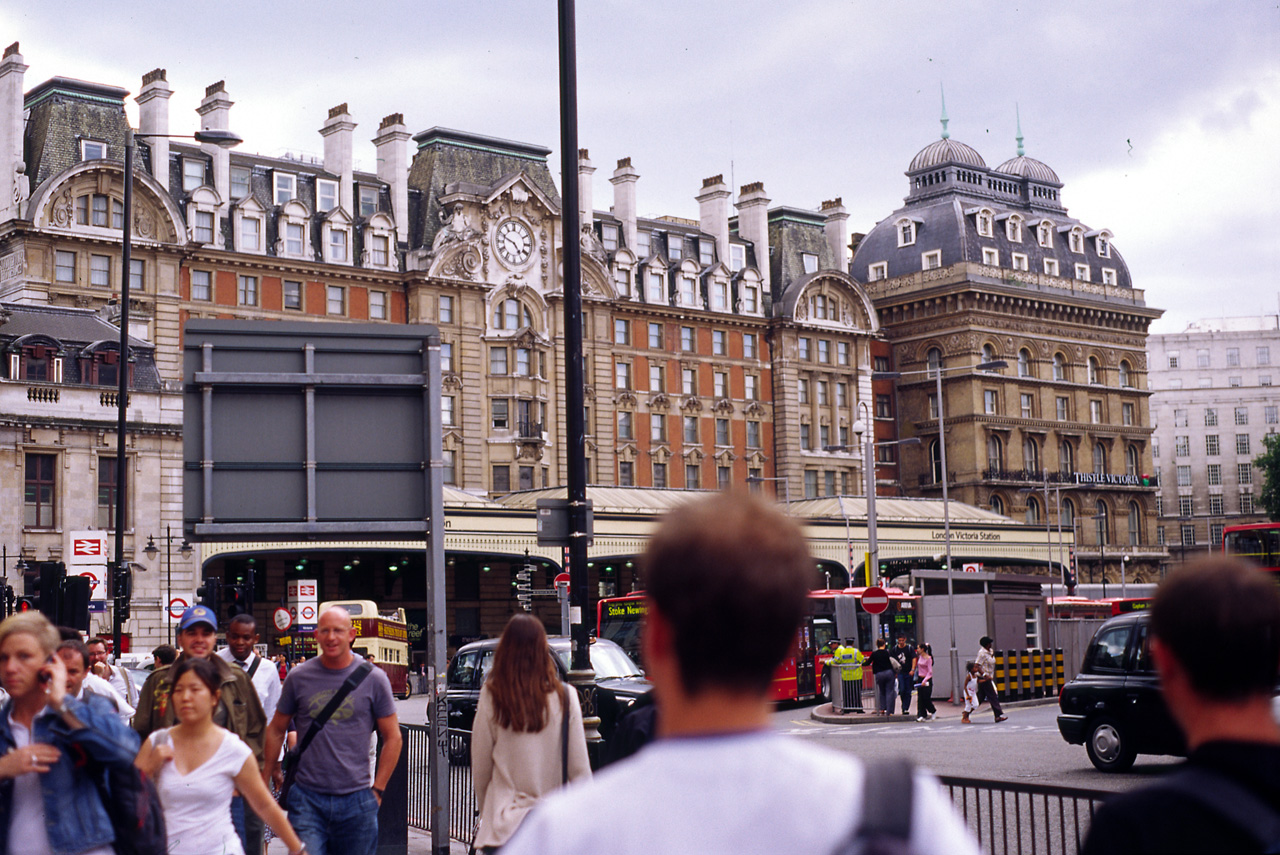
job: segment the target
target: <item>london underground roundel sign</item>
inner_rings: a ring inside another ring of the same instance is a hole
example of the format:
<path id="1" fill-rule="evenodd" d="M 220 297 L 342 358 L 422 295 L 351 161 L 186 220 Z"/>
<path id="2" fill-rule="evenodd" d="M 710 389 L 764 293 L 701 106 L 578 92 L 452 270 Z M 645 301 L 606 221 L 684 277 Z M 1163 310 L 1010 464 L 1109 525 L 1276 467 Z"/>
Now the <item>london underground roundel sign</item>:
<path id="1" fill-rule="evenodd" d="M 865 589 L 861 601 L 864 611 L 870 614 L 879 614 L 884 612 L 888 608 L 889 600 L 887 592 L 882 588 L 878 586 L 873 586 Z"/>

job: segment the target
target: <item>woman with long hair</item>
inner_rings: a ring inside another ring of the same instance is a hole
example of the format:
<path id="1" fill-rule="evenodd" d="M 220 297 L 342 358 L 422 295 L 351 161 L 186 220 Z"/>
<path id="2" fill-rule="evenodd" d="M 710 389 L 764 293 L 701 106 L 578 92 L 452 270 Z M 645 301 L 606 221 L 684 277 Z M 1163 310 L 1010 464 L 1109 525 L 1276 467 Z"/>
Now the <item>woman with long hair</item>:
<path id="1" fill-rule="evenodd" d="M 591 776 L 580 707 L 570 688 L 560 680 L 542 623 L 528 614 L 517 614 L 510 619 L 495 651 L 492 667 L 482 688 L 473 725 L 471 753 L 474 789 L 481 814 L 473 846 L 480 852 L 496 852 L 516 831 L 527 812 L 546 794 L 566 782 Z"/>
<path id="2" fill-rule="evenodd" d="M 918 714 L 916 721 L 928 721 L 936 718 L 936 708 L 932 700 L 933 678 L 933 670 L 934 662 L 930 645 L 921 641 L 917 646 L 917 655 L 913 671 L 915 678 L 919 681 L 917 690 L 918 700 L 917 708 Z"/>
<path id="3" fill-rule="evenodd" d="M 38 611 L 15 614 L 0 623 L 0 677 L 9 696 L 0 708 L 0 837 L 0 851 L 32 853 L 78 853 L 82 855 L 113 855 L 115 834 L 99 785 L 104 770 L 131 773 L 130 764 L 138 746 L 137 736 L 102 699 L 82 702 L 68 695 L 66 663 L 54 653 L 61 640 L 57 629 Z"/>
<path id="4" fill-rule="evenodd" d="M 221 680 L 217 667 L 205 658 L 185 658 L 174 668 L 170 701 L 179 724 L 156 731 L 145 741 L 134 763 L 156 781 L 166 824 L 169 855 L 243 855 L 243 847 L 232 823 L 230 809 L 232 794 L 237 790 L 251 807 L 285 843 L 291 855 L 300 855 L 307 850 L 266 787 L 252 750 L 235 734 L 213 723 L 212 714 L 218 702 Z"/>

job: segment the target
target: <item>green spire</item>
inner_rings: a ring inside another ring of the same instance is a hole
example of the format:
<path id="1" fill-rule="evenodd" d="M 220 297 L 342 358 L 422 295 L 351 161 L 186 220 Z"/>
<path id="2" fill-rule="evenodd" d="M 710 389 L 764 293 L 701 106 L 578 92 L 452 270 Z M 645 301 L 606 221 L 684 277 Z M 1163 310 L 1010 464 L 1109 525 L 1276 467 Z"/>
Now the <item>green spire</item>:
<path id="1" fill-rule="evenodd" d="M 940 82 L 941 104 L 941 139 L 949 139 L 948 120 L 945 104 L 945 90 Z"/>
<path id="2" fill-rule="evenodd" d="M 1017 103 L 1015 103 L 1015 109 L 1017 120 L 1017 134 L 1016 138 L 1017 144 L 1017 156 L 1021 157 L 1025 155 L 1024 146 L 1024 140 L 1020 124 L 1020 112 Z"/>

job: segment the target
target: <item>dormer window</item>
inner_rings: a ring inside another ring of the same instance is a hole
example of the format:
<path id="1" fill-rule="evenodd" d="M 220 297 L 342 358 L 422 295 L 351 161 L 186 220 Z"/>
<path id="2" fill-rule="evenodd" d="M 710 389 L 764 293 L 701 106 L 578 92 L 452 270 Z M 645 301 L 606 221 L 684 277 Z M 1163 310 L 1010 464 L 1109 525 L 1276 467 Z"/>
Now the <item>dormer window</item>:
<path id="1" fill-rule="evenodd" d="M 818 256 L 813 253 L 801 253 L 804 273 L 809 274 L 816 273 L 818 268 Z"/>
<path id="2" fill-rule="evenodd" d="M 288 255 L 296 256 L 303 254 L 304 244 L 304 226 L 300 224 L 291 223 L 286 225 L 285 232 L 285 250 Z"/>
<path id="3" fill-rule="evenodd" d="M 647 259 L 651 253 L 651 233 L 647 231 L 639 231 L 637 234 L 637 244 L 636 249 L 639 259 Z"/>
<path id="4" fill-rule="evenodd" d="M 666 302 L 664 298 L 664 278 L 662 273 L 658 271 L 652 271 L 648 273 L 646 284 L 646 302 L 656 304 L 660 304 Z"/>
<path id="5" fill-rule="evenodd" d="M 372 217 L 377 210 L 378 193 L 378 189 L 374 187 L 361 186 L 359 189 L 359 217 L 366 219 Z"/>
<path id="6" fill-rule="evenodd" d="M 389 254 L 389 242 L 387 237 L 382 235 L 375 235 L 370 238 L 370 261 L 375 266 L 387 266 Z"/>
<path id="7" fill-rule="evenodd" d="M 993 237 L 993 218 L 991 212 L 984 210 L 978 213 L 976 219 L 978 234 L 983 237 Z"/>
<path id="8" fill-rule="evenodd" d="M 266 212 L 256 200 L 251 197 L 247 197 L 235 205 L 232 210 L 233 230 L 236 242 L 236 249 L 241 252 L 262 253 L 265 246 L 264 228 Z"/>
<path id="9" fill-rule="evenodd" d="M 915 244 L 916 236 L 915 224 L 913 221 L 904 219 L 898 223 L 898 246 L 901 247 Z"/>
<path id="10" fill-rule="evenodd" d="M 386 213 L 376 212 L 367 222 L 363 229 L 363 243 L 364 247 L 361 264 L 366 267 L 374 267 L 392 270 L 398 268 L 398 260 L 395 253 L 396 249 L 394 223 Z"/>
<path id="11" fill-rule="evenodd" d="M 338 206 L 338 182 L 326 179 L 316 179 L 316 210 L 321 213 L 330 211 Z"/>
<path id="12" fill-rule="evenodd" d="M 1044 274 L 1055 277 L 1059 276 L 1059 263 L 1057 259 L 1046 258 L 1044 261 Z"/>
<path id="13" fill-rule="evenodd" d="M 922 254 L 922 270 L 926 271 L 941 268 L 941 250 L 935 250 Z"/>
<path id="14" fill-rule="evenodd" d="M 602 224 L 601 230 L 602 242 L 603 248 L 608 252 L 613 252 L 617 250 L 619 245 L 619 230 L 617 226 L 613 224 Z"/>
<path id="15" fill-rule="evenodd" d="M 80 139 L 81 160 L 98 160 L 107 158 L 108 148 L 108 144 L 101 141 L 86 139 Z"/>
<path id="16" fill-rule="evenodd" d="M 707 239 L 701 239 L 697 240 L 699 256 L 699 263 L 705 266 L 713 263 L 714 259 L 714 242 Z"/>
<path id="17" fill-rule="evenodd" d="M 1079 228 L 1075 228 L 1070 233 L 1070 239 L 1069 237 L 1071 251 L 1077 253 L 1083 253 L 1084 249 L 1084 240 L 1083 233 Z"/>
<path id="18" fill-rule="evenodd" d="M 625 299 L 631 298 L 632 294 L 632 272 L 629 268 L 620 265 L 615 268 L 614 275 L 615 286 L 618 296 Z"/>
<path id="19" fill-rule="evenodd" d="M 681 237 L 676 235 L 667 235 L 667 257 L 670 262 L 677 262 L 681 260 L 683 256 L 683 241 Z"/>
<path id="20" fill-rule="evenodd" d="M 713 281 L 711 286 L 712 310 L 717 311 L 727 311 L 728 307 L 728 299 L 729 289 L 728 282 L 724 280 L 718 279 Z"/>
<path id="21" fill-rule="evenodd" d="M 1029 271 L 1029 260 L 1027 255 L 1023 253 L 1011 253 L 1011 266 L 1016 270 Z"/>
<path id="22" fill-rule="evenodd" d="M 279 206 L 297 198 L 297 178 L 294 174 L 279 172 L 273 172 L 273 184 L 274 190 L 273 194 L 274 204 Z"/>
<path id="23" fill-rule="evenodd" d="M 210 244 L 214 242 L 214 213 L 207 211 L 195 211 L 192 229 L 193 238 L 196 242 Z"/>
<path id="24" fill-rule="evenodd" d="M 741 311 L 750 314 L 756 314 L 760 311 L 759 300 L 759 291 L 758 286 L 751 284 L 745 284 L 741 286 Z"/>
<path id="25" fill-rule="evenodd" d="M 1053 245 L 1053 227 L 1051 223 L 1047 222 L 1042 222 L 1037 228 L 1037 232 L 1038 246 L 1050 249 Z"/>
<path id="26" fill-rule="evenodd" d="M 240 199 L 249 196 L 251 191 L 251 170 L 246 167 L 232 167 L 230 170 L 230 194 L 232 199 Z"/>
<path id="27" fill-rule="evenodd" d="M 206 169 L 206 163 L 202 158 L 182 157 L 182 188 L 184 193 L 190 193 L 205 183 Z"/>
<path id="28" fill-rule="evenodd" d="M 1100 234 L 1095 239 L 1096 249 L 1097 255 L 1101 258 L 1110 258 L 1110 247 L 1108 237 L 1104 234 Z"/>
<path id="29" fill-rule="evenodd" d="M 1011 242 L 1021 243 L 1022 239 L 1022 220 L 1019 216 L 1015 215 L 1009 217 L 1006 221 L 1006 238 Z"/>
<path id="30" fill-rule="evenodd" d="M 346 230 L 338 228 L 331 228 L 329 231 L 329 261 L 334 262 L 344 263 L 348 261 L 348 253 L 349 235 Z"/>
<path id="31" fill-rule="evenodd" d="M 1114 286 L 1117 284 L 1117 274 L 1115 269 L 1109 268 L 1102 268 L 1101 272 L 1103 284 Z"/>
<path id="32" fill-rule="evenodd" d="M 745 265 L 746 253 L 746 246 L 739 244 L 730 244 L 730 269 L 735 272 L 742 269 Z"/>
<path id="33" fill-rule="evenodd" d="M 685 306 L 692 307 L 697 306 L 695 282 L 694 278 L 690 276 L 681 276 L 679 279 L 679 295 L 681 304 Z"/>
<path id="34" fill-rule="evenodd" d="M 999 267 L 999 253 L 997 249 L 991 248 L 983 248 L 982 252 L 983 258 L 983 264 L 988 266 Z"/>
<path id="35" fill-rule="evenodd" d="M 1091 281 L 1090 268 L 1088 264 L 1075 264 L 1075 279 L 1086 282 Z"/>
<path id="36" fill-rule="evenodd" d="M 284 204 L 279 219 L 279 238 L 276 245 L 276 254 L 287 257 L 310 260 L 313 255 L 310 231 L 311 221 L 305 206 L 295 199 Z"/>
<path id="37" fill-rule="evenodd" d="M 868 266 L 868 281 L 874 281 L 883 280 L 887 278 L 887 262 L 879 262 Z"/>

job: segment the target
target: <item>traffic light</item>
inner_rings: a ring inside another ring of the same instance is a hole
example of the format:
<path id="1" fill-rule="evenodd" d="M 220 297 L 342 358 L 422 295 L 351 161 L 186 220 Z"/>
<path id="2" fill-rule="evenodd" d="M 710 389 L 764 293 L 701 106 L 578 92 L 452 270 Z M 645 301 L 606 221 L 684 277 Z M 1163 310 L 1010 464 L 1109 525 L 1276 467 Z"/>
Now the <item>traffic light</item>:
<path id="1" fill-rule="evenodd" d="M 1140 486 L 1145 487 L 1154 487 L 1158 486 L 1158 480 L 1156 476 L 1148 474 L 1142 474 L 1140 477 Z"/>
<path id="2" fill-rule="evenodd" d="M 220 592 L 221 580 L 217 578 L 205 578 L 203 586 L 197 588 L 196 593 L 199 603 L 212 610 L 216 616 L 220 612 L 221 598 Z"/>
<path id="3" fill-rule="evenodd" d="M 251 613 L 250 601 L 244 584 L 234 584 L 225 586 L 224 595 L 227 605 L 227 613 L 228 619 L 233 618 L 239 615 Z"/>
<path id="4" fill-rule="evenodd" d="M 117 567 L 114 577 L 114 603 L 117 617 L 119 621 L 127 621 L 130 617 L 130 610 L 132 595 L 132 570 L 126 566 L 123 570 Z"/>
<path id="5" fill-rule="evenodd" d="M 37 610 L 44 614 L 51 622 L 57 623 L 61 601 L 61 586 L 66 574 L 64 565 L 60 562 L 43 562 L 24 571 L 24 600 L 28 601 L 29 607 L 21 610 Z"/>
<path id="6" fill-rule="evenodd" d="M 71 627 L 87 633 L 89 629 L 89 610 L 91 586 L 90 579 L 83 576 L 67 576 L 62 581 L 62 587 L 57 625 L 63 627 Z"/>
<path id="7" fill-rule="evenodd" d="M 16 593 L 12 585 L 4 584 L 4 599 L 3 608 L 5 616 L 11 615 L 16 611 L 17 599 Z"/>

